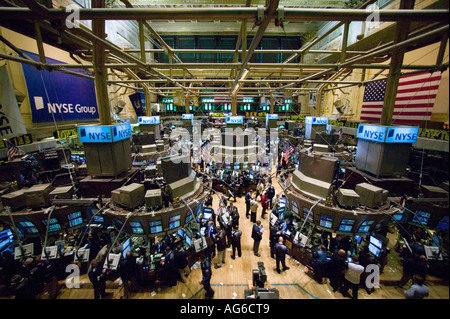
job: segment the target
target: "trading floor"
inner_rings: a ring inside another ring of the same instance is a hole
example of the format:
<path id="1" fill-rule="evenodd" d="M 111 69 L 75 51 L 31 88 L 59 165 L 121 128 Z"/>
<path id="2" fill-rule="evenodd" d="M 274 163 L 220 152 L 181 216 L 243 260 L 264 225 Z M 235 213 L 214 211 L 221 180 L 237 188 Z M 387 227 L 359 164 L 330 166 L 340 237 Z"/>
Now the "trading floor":
<path id="1" fill-rule="evenodd" d="M 220 269 L 213 269 L 217 261 L 217 255 L 212 261 L 212 275 L 211 284 L 215 292 L 214 299 L 244 299 L 244 290 L 249 288 L 252 278 L 252 270 L 257 268 L 257 262 L 263 261 L 268 275 L 266 287 L 270 286 L 279 290 L 280 298 L 285 299 L 345 299 L 340 292 L 333 293 L 328 279 L 324 279 L 323 284 L 318 284 L 313 278 L 306 267 L 291 257 L 287 256 L 286 265 L 291 268 L 278 274 L 276 271 L 275 260 L 270 257 L 269 236 L 269 222 L 267 218 L 261 219 L 261 209 L 258 210 L 257 219 L 261 220 L 265 231 L 260 248 L 261 257 L 256 257 L 252 250 L 253 241 L 251 237 L 252 222 L 245 217 L 245 204 L 244 197 L 238 197 L 237 202 L 232 204 L 238 207 L 240 215 L 240 228 L 243 232 L 242 239 L 242 258 L 231 259 L 231 247 L 226 252 L 226 263 Z M 153 287 L 144 287 L 138 292 L 132 294 L 129 298 L 136 299 L 205 299 L 205 291 L 199 282 L 202 276 L 201 270 L 194 265 L 186 283 L 178 281 L 176 286 L 159 288 Z M 359 288 L 359 299 L 404 299 L 404 291 L 410 283 L 401 289 L 396 286 L 396 282 L 400 279 L 402 272 L 402 267 L 399 263 L 398 254 L 392 248 L 388 263 L 381 275 L 381 287 L 371 294 L 369 296 L 363 288 Z M 61 289 L 57 299 L 92 299 L 94 293 L 91 284 L 86 274 L 81 276 L 79 289 L 69 289 L 65 287 L 65 281 L 60 281 Z M 439 281 L 441 280 L 432 276 L 427 276 L 427 285 L 429 289 L 429 299 L 449 299 L 449 287 Z M 123 288 L 119 279 L 113 282 L 107 281 L 106 292 L 110 293 L 112 299 L 120 299 L 123 295 Z M 213 207 L 216 212 L 218 207 L 219 199 L 216 195 L 213 200 Z M 277 193 L 282 190 L 275 177 L 273 180 Z M 389 234 L 390 238 L 390 245 L 394 246 L 396 234 Z M 40 298 L 48 298 L 44 293 Z"/>

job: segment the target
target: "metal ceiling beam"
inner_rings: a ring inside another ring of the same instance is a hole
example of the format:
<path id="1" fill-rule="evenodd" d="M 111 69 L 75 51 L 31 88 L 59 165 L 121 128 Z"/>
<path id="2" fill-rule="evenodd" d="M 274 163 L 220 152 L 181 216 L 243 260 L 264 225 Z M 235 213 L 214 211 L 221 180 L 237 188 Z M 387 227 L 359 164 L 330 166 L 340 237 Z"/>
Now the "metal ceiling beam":
<path id="1" fill-rule="evenodd" d="M 104 8 L 80 9 L 80 20 L 93 20 L 97 19 L 110 20 L 204 20 L 208 21 L 215 20 L 232 20 L 253 19 L 257 17 L 258 8 L 234 8 L 214 7 L 212 8 Z M 340 9 L 294 8 L 284 8 L 284 15 L 285 21 L 366 21 L 372 13 L 363 9 Z M 445 9 L 402 10 L 392 9 L 392 10 L 379 10 L 379 21 L 383 22 L 388 21 L 417 21 L 428 22 L 441 21 L 448 22 L 448 17 L 449 11 Z M 16 7 L 0 7 L 0 19 L 5 20 L 12 20 L 35 19 L 57 20 L 62 21 L 66 19 L 71 13 L 65 11 L 65 8 L 57 8 L 49 9 L 45 12 L 41 12 L 37 13 L 28 8 Z"/>
<path id="2" fill-rule="evenodd" d="M 246 70 L 247 65 L 249 62 L 256 48 L 259 44 L 261 40 L 268 25 L 271 21 L 278 8 L 279 0 L 266 0 L 266 5 L 268 1 L 269 3 L 264 13 L 264 18 L 260 23 L 257 31 L 248 49 L 248 51 L 245 55 L 245 59 L 243 59 L 242 65 L 236 77 L 233 85 L 235 90 L 232 90 L 237 92 L 238 87 L 237 87 L 239 79 L 244 76 L 248 76 L 248 70 Z"/>

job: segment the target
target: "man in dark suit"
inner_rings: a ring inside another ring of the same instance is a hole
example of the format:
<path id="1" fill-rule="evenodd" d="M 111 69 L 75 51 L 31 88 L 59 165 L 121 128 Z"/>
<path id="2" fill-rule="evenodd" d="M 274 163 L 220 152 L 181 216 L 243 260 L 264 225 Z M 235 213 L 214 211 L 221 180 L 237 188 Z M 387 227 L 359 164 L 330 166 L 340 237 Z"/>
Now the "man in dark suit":
<path id="1" fill-rule="evenodd" d="M 94 291 L 94 298 L 96 299 L 105 298 L 109 296 L 110 294 L 105 292 L 106 284 L 106 272 L 104 268 L 103 270 L 103 264 L 98 262 L 94 258 L 91 262 L 91 266 L 88 273 L 88 276 L 90 280 L 93 285 Z"/>
<path id="2" fill-rule="evenodd" d="M 255 256 L 259 257 L 261 256 L 259 253 L 259 248 L 261 240 L 262 240 L 263 228 L 261 225 L 261 221 L 257 220 L 252 229 L 252 239 L 254 240 L 253 251 L 255 255 Z"/>
<path id="3" fill-rule="evenodd" d="M 137 288 L 136 273 L 137 268 L 136 264 L 136 260 L 130 251 L 128 251 L 124 260 L 122 260 L 119 267 L 119 271 L 123 284 L 124 291 L 124 295 L 121 299 L 128 299 L 130 291 L 130 283 L 135 289 Z"/>
<path id="4" fill-rule="evenodd" d="M 284 241 L 283 237 L 280 236 L 277 243 L 274 248 L 276 257 L 276 269 L 278 273 L 281 273 L 280 264 L 280 262 L 283 268 L 283 271 L 289 270 L 290 268 L 286 266 L 285 261 L 286 254 L 288 253 L 288 248 L 284 245 Z"/>
<path id="5" fill-rule="evenodd" d="M 241 257 L 242 252 L 241 251 L 241 241 L 242 231 L 238 229 L 240 228 L 238 226 L 234 226 L 234 228 L 232 232 L 232 254 L 231 258 L 234 259 L 235 259 L 236 253 L 236 251 L 237 249 L 238 257 Z"/>
<path id="6" fill-rule="evenodd" d="M 199 282 L 204 286 L 205 292 L 205 296 L 208 298 L 212 298 L 215 292 L 214 291 L 211 287 L 211 283 L 210 283 L 212 275 L 211 264 L 208 258 L 203 254 L 201 254 L 200 259 L 202 274 L 202 280 Z"/>

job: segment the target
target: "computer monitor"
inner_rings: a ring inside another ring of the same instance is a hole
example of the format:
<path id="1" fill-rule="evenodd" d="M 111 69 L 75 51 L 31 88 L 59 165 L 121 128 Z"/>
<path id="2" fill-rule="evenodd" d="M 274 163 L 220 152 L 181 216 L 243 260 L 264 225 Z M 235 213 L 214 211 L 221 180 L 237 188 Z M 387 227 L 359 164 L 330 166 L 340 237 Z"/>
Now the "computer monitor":
<path id="1" fill-rule="evenodd" d="M 235 161 L 234 165 L 234 169 L 237 170 L 241 169 L 240 168 L 240 163 L 236 163 Z"/>
<path id="2" fill-rule="evenodd" d="M 243 168 L 244 170 L 248 169 L 248 162 L 244 162 L 243 164 Z"/>
<path id="3" fill-rule="evenodd" d="M 419 224 L 422 224 L 427 225 L 430 217 L 431 215 L 431 213 L 420 211 L 416 211 L 416 213 L 413 218 L 412 222 Z"/>
<path id="4" fill-rule="evenodd" d="M 449 228 L 449 216 L 444 216 L 439 222 L 436 228 L 442 230 L 447 230 L 448 232 Z"/>
<path id="5" fill-rule="evenodd" d="M 249 178 L 252 182 L 254 179 L 254 173 L 255 172 L 251 171 L 249 173 Z"/>
<path id="6" fill-rule="evenodd" d="M 186 214 L 185 222 L 186 224 L 190 222 L 192 219 L 193 221 L 193 215 L 191 211 L 189 210 Z"/>
<path id="7" fill-rule="evenodd" d="M 182 239 L 184 238 L 184 230 L 182 229 L 180 229 L 177 231 L 177 235 Z"/>
<path id="8" fill-rule="evenodd" d="M 231 169 L 231 164 L 229 163 L 225 163 L 225 169 Z"/>
<path id="9" fill-rule="evenodd" d="M 125 240 L 122 245 L 122 254 L 123 258 L 126 258 L 126 254 L 127 252 L 131 252 L 131 239 L 129 238 Z"/>
<path id="10" fill-rule="evenodd" d="M 393 215 L 393 219 L 396 221 L 401 221 L 403 216 L 403 215 L 404 214 L 401 213 Z"/>
<path id="11" fill-rule="evenodd" d="M 76 212 L 68 214 L 68 219 L 70 228 L 71 227 L 75 227 L 82 224 L 83 222 L 81 211 L 77 211 L 79 212 Z"/>
<path id="12" fill-rule="evenodd" d="M 383 245 L 382 241 L 378 239 L 373 236 L 370 236 L 369 245 L 369 251 L 374 255 L 377 257 L 379 257 L 380 252 L 383 246 Z"/>
<path id="13" fill-rule="evenodd" d="M 101 216 L 96 215 L 95 217 L 94 215 L 93 222 L 96 223 L 104 223 L 104 218 L 105 217 Z"/>
<path id="14" fill-rule="evenodd" d="M 158 220 L 160 221 L 150 221 L 149 223 L 150 229 L 150 233 L 153 234 L 159 233 L 163 231 L 162 225 L 162 221 Z"/>
<path id="15" fill-rule="evenodd" d="M 202 220 L 206 221 L 210 221 L 209 220 L 212 216 L 212 212 L 206 211 L 203 213 L 203 217 Z"/>
<path id="16" fill-rule="evenodd" d="M 279 207 L 282 208 L 286 207 L 286 198 L 284 198 L 280 197 L 279 200 Z"/>
<path id="17" fill-rule="evenodd" d="M 355 239 L 360 245 L 362 239 L 363 238 L 359 235 L 357 235 L 356 234 Z"/>
<path id="18" fill-rule="evenodd" d="M 181 214 L 177 215 L 176 215 L 170 218 L 169 223 L 169 229 L 174 229 L 181 226 L 180 225 Z"/>
<path id="19" fill-rule="evenodd" d="M 377 257 L 379 257 L 381 250 L 381 249 L 372 244 L 369 244 L 369 249 L 370 253 L 371 253 Z"/>
<path id="20" fill-rule="evenodd" d="M 330 216 L 323 214 L 322 213 L 320 220 L 320 226 L 327 228 L 332 228 L 332 226 L 333 218 Z"/>
<path id="21" fill-rule="evenodd" d="M 355 222 L 355 220 L 347 219 L 343 219 L 341 222 L 339 229 L 339 231 L 346 232 L 351 232 L 354 224 Z"/>
<path id="22" fill-rule="evenodd" d="M 192 238 L 188 236 L 185 237 L 185 242 L 188 247 L 191 247 L 192 245 Z"/>
<path id="23" fill-rule="evenodd" d="M 9 229 L 7 229 L 0 232 L 0 252 L 1 252 L 5 249 L 13 242 L 14 238 L 11 230 Z"/>

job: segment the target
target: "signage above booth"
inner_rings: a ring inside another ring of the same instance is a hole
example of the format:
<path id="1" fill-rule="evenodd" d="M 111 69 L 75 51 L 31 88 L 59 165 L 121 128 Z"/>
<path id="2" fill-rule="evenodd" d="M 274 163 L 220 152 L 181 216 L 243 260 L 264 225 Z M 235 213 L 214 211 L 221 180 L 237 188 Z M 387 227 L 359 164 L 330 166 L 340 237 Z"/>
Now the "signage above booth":
<path id="1" fill-rule="evenodd" d="M 138 123 L 141 124 L 160 124 L 160 116 L 141 116 L 143 117 L 138 117 Z"/>
<path id="2" fill-rule="evenodd" d="M 192 120 L 194 119 L 194 115 L 192 114 L 182 114 L 182 119 L 185 120 Z"/>
<path id="3" fill-rule="evenodd" d="M 121 124 L 119 125 L 114 125 L 92 126 L 82 126 L 78 127 L 80 142 L 85 143 L 111 143 L 126 139 L 132 137 L 131 124 Z"/>
<path id="4" fill-rule="evenodd" d="M 226 124 L 243 124 L 243 116 L 227 116 L 226 119 Z"/>
<path id="5" fill-rule="evenodd" d="M 418 127 L 389 127 L 385 126 L 373 125 L 362 124 L 358 126 L 357 138 L 372 141 L 384 143 L 415 143 L 417 140 L 419 129 Z"/>
<path id="6" fill-rule="evenodd" d="M 305 117 L 305 124 L 318 125 L 327 125 L 328 123 L 328 117 L 312 117 L 309 116 Z"/>

